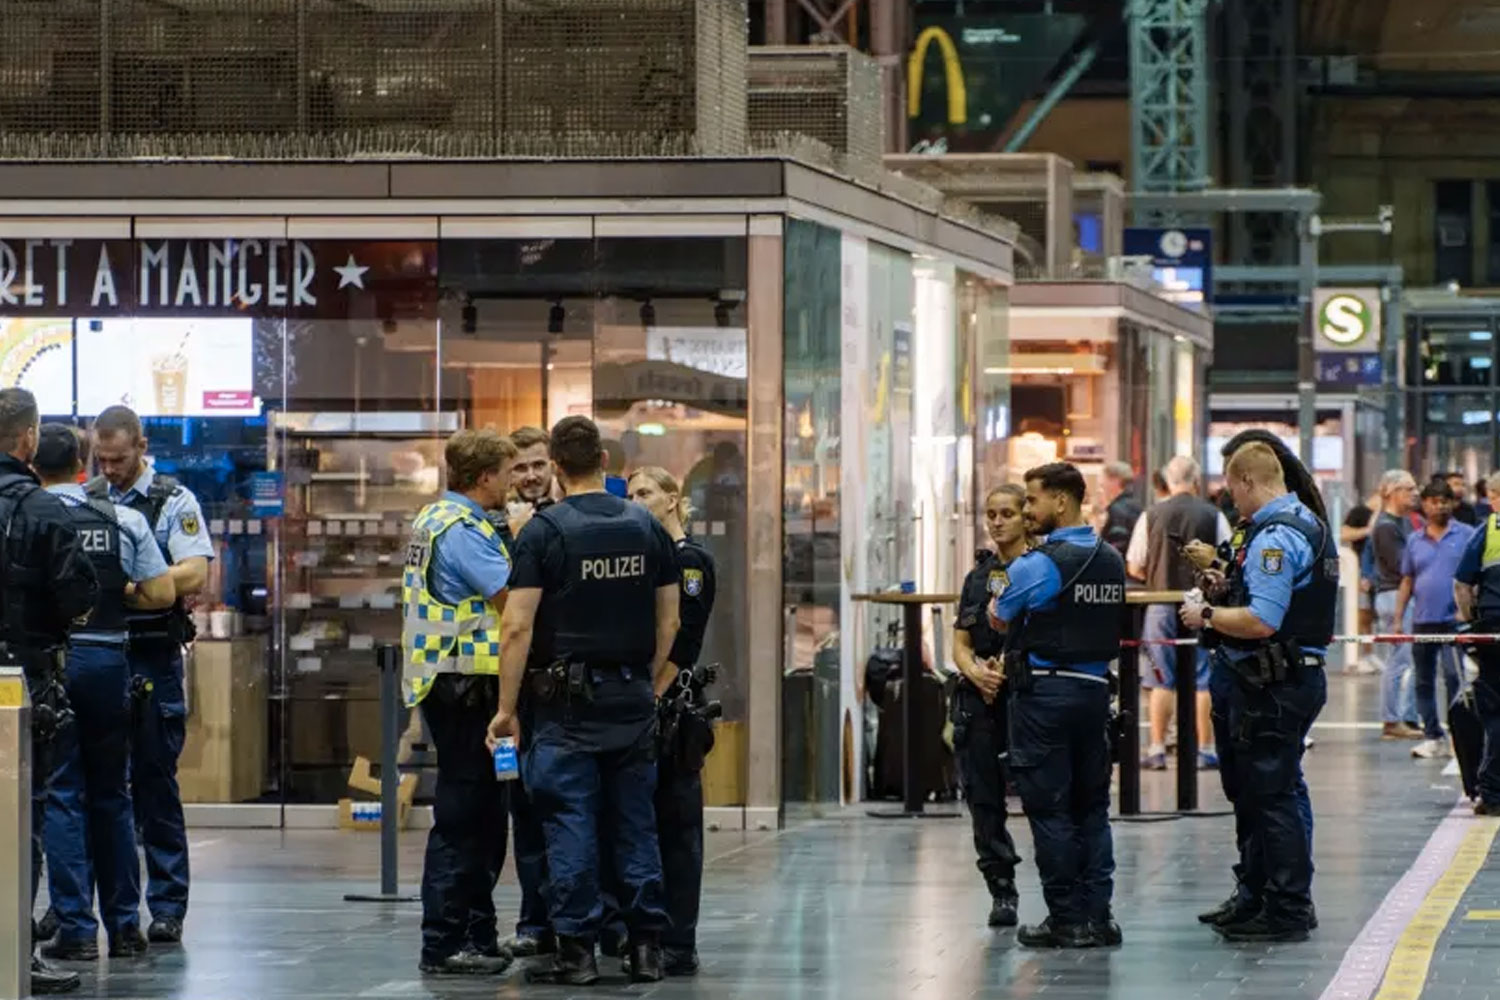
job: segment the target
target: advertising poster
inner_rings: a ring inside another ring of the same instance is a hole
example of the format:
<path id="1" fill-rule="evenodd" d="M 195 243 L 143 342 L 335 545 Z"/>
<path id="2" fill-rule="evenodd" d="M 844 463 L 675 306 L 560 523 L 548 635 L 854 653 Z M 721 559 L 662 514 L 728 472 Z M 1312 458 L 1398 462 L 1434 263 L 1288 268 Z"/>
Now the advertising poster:
<path id="1" fill-rule="evenodd" d="M 0 387 L 22 387 L 36 395 L 41 414 L 52 416 L 72 415 L 73 409 L 73 378 L 72 321 L 66 318 L 48 319 L 0 318 Z"/>
<path id="2" fill-rule="evenodd" d="M 181 417 L 252 416 L 260 414 L 260 402 L 253 393 L 252 339 L 253 320 L 246 318 L 140 318 L 79 320 L 78 329 L 78 413 L 89 417 L 112 405 L 124 404 L 144 417 Z"/>

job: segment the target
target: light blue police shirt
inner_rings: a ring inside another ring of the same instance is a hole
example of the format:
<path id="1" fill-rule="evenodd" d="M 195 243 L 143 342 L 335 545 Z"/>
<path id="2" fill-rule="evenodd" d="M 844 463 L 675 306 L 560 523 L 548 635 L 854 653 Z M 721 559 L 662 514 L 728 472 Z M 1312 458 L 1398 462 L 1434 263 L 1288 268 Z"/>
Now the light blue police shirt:
<path id="1" fill-rule="evenodd" d="M 461 521 L 448 529 L 436 540 L 430 571 L 434 595 L 439 601 L 450 605 L 477 595 L 489 599 L 507 586 L 511 570 L 510 563 L 501 546 L 493 536 L 487 537 L 477 526 Z M 444 500 L 466 507 L 483 521 L 486 512 L 474 501 L 456 492 L 449 491 L 444 494 Z"/>
<path id="2" fill-rule="evenodd" d="M 212 560 L 216 554 L 197 498 L 185 487 L 181 487 L 165 500 L 156 524 L 151 526 L 158 543 L 172 564 L 177 564 L 188 558 L 199 556 Z M 156 475 L 149 462 L 134 485 L 123 492 L 110 486 L 109 498 L 118 504 L 134 494 L 144 499 L 149 497 L 149 491 Z"/>
<path id="3" fill-rule="evenodd" d="M 169 573 L 169 567 L 143 515 L 117 503 L 112 505 L 120 528 L 120 560 L 125 574 L 132 582 L 140 583 Z M 86 494 L 81 486 L 74 484 L 60 484 L 47 487 L 47 491 L 59 497 L 69 506 L 81 506 L 88 502 Z M 72 635 L 73 639 L 97 642 L 123 643 L 129 637 L 126 629 L 113 632 L 81 631 Z"/>
<path id="4" fill-rule="evenodd" d="M 1260 531 L 1251 542 L 1242 569 L 1246 588 L 1250 596 L 1249 609 L 1256 618 L 1272 629 L 1280 629 L 1295 590 L 1303 590 L 1312 580 L 1311 570 L 1316 554 L 1303 534 L 1289 526 L 1278 524 Z M 1289 492 L 1271 501 L 1251 516 L 1251 524 L 1260 524 L 1281 513 L 1291 512 L 1311 526 L 1319 526 L 1318 518 Z M 1221 647 L 1232 662 L 1254 656 L 1254 651 Z M 1326 646 L 1303 646 L 1303 653 L 1321 655 L 1326 653 Z"/>
<path id="5" fill-rule="evenodd" d="M 1050 610 L 1055 607 L 1064 582 L 1056 563 L 1044 553 L 1034 549 L 1011 563 L 1007 570 L 1010 581 L 991 606 L 994 617 L 1010 625 L 1019 621 L 1024 613 Z M 1045 538 L 1044 542 L 1058 541 L 1091 548 L 1098 542 L 1097 534 L 1088 525 L 1057 529 Z M 1030 658 L 1034 665 L 1042 667 L 1057 667 L 1103 677 L 1108 673 L 1108 662 L 1062 663 L 1044 658 L 1033 653 Z"/>

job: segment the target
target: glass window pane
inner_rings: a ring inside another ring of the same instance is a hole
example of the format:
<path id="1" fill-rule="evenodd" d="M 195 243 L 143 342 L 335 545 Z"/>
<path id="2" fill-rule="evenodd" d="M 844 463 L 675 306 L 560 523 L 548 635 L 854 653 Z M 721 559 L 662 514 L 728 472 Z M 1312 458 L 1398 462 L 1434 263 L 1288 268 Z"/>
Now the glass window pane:
<path id="1" fill-rule="evenodd" d="M 1418 368 L 1421 385 L 1462 386 L 1489 386 L 1492 381 L 1494 358 L 1494 336 L 1487 318 L 1429 320 L 1422 323 L 1418 338 Z"/>

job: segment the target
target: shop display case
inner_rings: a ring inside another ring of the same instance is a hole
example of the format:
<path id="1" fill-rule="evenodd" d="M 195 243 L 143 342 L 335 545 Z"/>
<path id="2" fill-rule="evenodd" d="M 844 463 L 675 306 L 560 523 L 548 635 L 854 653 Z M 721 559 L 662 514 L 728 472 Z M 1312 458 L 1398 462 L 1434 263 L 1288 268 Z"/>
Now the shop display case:
<path id="1" fill-rule="evenodd" d="M 275 425 L 286 488 L 276 585 L 283 643 L 277 668 L 286 736 L 279 743 L 287 761 L 288 801 L 333 802 L 344 788 L 354 757 L 379 757 L 379 694 L 374 649 L 384 642 L 399 642 L 402 552 L 414 515 L 439 495 L 443 438 L 458 427 L 457 414 L 284 414 L 276 414 Z"/>

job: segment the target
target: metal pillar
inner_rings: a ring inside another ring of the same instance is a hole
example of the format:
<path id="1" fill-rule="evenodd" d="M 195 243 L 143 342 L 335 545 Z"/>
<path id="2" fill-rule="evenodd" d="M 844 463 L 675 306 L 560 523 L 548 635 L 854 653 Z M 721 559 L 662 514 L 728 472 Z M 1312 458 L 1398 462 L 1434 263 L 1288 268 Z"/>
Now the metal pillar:
<path id="1" fill-rule="evenodd" d="M 1035 106 L 1027 118 L 1005 143 L 1003 152 L 1010 153 L 1020 152 L 1036 129 L 1088 70 L 1097 58 L 1100 47 L 1097 41 L 1079 53 L 1070 66 Z"/>
<path id="2" fill-rule="evenodd" d="M 16 1000 L 30 995 L 31 917 L 32 904 L 31 839 L 32 779 L 31 711 L 27 684 L 20 668 L 0 668 L 0 1000 Z"/>
<path id="3" fill-rule="evenodd" d="M 1318 241 L 1312 221 L 1317 216 L 1303 216 L 1298 221 L 1299 246 L 1298 259 L 1298 343 L 1299 455 L 1309 470 L 1313 469 L 1313 441 L 1316 424 L 1317 385 L 1316 380 L 1316 355 L 1314 341 L 1313 295 L 1318 285 Z"/>
<path id="4" fill-rule="evenodd" d="M 1139 191 L 1180 191 L 1206 188 L 1210 184 L 1209 115 L 1210 92 L 1206 48 L 1206 11 L 1209 0 L 1132 0 L 1130 7 L 1132 185 Z"/>

